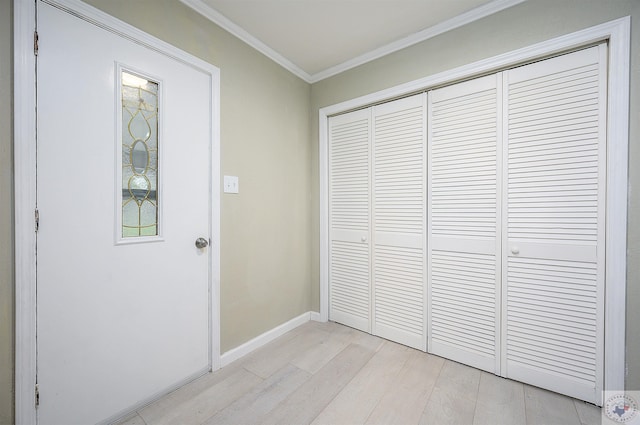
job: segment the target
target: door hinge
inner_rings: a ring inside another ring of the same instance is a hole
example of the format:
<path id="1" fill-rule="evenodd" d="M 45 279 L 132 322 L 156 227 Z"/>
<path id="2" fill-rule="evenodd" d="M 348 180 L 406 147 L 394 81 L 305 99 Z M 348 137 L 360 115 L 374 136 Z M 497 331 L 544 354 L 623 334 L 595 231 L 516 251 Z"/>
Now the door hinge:
<path id="1" fill-rule="evenodd" d="M 35 232 L 38 232 L 39 230 L 39 211 L 37 208 L 35 211 Z"/>
<path id="2" fill-rule="evenodd" d="M 34 55 L 37 56 L 38 54 L 39 43 L 39 39 L 37 31 L 34 31 Z"/>
<path id="3" fill-rule="evenodd" d="M 36 384 L 35 387 L 35 406 L 38 407 L 40 402 L 39 384 Z"/>

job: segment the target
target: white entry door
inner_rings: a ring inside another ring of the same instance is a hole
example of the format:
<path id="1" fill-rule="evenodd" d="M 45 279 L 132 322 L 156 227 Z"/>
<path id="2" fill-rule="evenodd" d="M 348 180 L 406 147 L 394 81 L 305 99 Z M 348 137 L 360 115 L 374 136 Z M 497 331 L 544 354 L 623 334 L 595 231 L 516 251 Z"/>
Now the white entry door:
<path id="1" fill-rule="evenodd" d="M 211 369 L 211 346 L 210 247 L 203 247 L 211 238 L 211 204 L 212 80 L 209 74 L 51 6 L 38 3 L 38 137 L 37 166 L 38 207 L 40 219 L 37 246 L 37 379 L 40 393 L 38 413 L 39 424 L 89 424 L 111 420 L 139 404 Z M 201 237 L 200 249 L 194 243 Z"/>

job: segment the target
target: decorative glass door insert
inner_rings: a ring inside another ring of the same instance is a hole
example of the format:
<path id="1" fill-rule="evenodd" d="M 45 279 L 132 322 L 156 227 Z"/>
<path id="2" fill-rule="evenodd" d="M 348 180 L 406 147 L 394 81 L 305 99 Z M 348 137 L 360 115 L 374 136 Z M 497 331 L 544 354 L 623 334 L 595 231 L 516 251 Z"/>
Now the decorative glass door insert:
<path id="1" fill-rule="evenodd" d="M 121 98 L 122 158 L 121 186 L 122 190 L 121 239 L 136 237 L 159 235 L 158 157 L 159 153 L 158 115 L 159 83 L 123 70 L 120 73 Z"/>

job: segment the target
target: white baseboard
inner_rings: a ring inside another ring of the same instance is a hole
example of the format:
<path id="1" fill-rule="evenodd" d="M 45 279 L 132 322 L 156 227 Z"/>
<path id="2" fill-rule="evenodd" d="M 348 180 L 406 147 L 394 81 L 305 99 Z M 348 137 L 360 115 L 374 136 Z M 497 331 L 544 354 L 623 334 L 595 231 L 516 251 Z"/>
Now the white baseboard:
<path id="1" fill-rule="evenodd" d="M 309 314 L 310 314 L 310 319 L 311 321 L 326 322 L 326 320 L 322 320 L 322 317 L 320 313 L 318 312 L 311 311 Z"/>
<path id="2" fill-rule="evenodd" d="M 314 312 L 306 312 L 264 333 L 241 345 L 222 354 L 220 359 L 221 363 L 221 368 L 261 347 L 279 337 L 301 325 L 315 319 L 316 314 L 319 318 L 319 314 Z"/>

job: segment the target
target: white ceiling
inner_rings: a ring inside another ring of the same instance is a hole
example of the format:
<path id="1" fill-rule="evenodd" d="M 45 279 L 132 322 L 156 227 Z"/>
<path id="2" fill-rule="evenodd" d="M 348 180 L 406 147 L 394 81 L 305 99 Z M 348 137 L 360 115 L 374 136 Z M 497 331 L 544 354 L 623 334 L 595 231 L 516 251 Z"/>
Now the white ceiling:
<path id="1" fill-rule="evenodd" d="M 525 0 L 181 0 L 181 1 L 273 59 L 308 82 L 315 82 L 356 66 L 517 4 Z"/>

